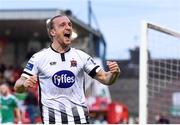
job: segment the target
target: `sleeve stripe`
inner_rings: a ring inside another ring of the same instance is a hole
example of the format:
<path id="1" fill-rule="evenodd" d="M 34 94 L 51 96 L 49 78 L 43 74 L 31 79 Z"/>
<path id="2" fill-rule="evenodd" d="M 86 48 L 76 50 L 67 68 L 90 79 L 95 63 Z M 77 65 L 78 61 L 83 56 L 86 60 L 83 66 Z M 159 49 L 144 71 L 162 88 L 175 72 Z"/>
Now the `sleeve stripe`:
<path id="1" fill-rule="evenodd" d="M 25 71 L 23 71 L 23 74 L 25 74 L 29 76 L 33 76 L 33 75 Z"/>
<path id="2" fill-rule="evenodd" d="M 101 66 L 97 66 L 95 67 L 90 71 L 89 76 L 91 76 L 93 79 L 95 77 L 97 73 L 96 70 L 96 69 L 100 67 Z"/>

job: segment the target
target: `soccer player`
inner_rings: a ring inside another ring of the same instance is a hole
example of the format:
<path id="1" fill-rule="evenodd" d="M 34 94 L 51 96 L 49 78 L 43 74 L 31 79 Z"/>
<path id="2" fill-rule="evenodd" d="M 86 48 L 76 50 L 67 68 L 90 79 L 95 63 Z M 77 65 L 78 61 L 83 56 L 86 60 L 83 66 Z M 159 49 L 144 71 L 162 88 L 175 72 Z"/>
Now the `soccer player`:
<path id="1" fill-rule="evenodd" d="M 13 124 L 14 122 L 15 116 L 17 117 L 18 123 L 21 123 L 21 118 L 20 111 L 17 105 L 17 101 L 16 99 L 10 92 L 9 86 L 7 84 L 3 83 L 0 87 L 1 96 L 0 99 L 0 110 L 2 119 L 1 120 L 3 121 L 1 121 L 4 125 L 4 123 L 9 124 Z"/>
<path id="2" fill-rule="evenodd" d="M 42 115 L 42 119 L 43 123 L 51 124 L 58 123 L 69 124 L 73 123 L 77 124 L 84 123 L 88 123 L 88 110 L 87 106 L 85 102 L 84 87 L 84 74 L 85 72 L 105 85 L 109 85 L 113 84 L 118 77 L 120 72 L 119 65 L 115 62 L 107 62 L 109 69 L 108 73 L 98 66 L 89 55 L 80 50 L 70 47 L 71 42 L 72 28 L 72 24 L 68 17 L 64 15 L 57 15 L 49 20 L 47 23 L 47 27 L 48 33 L 52 41 L 50 47 L 42 50 L 36 53 L 31 57 L 26 66 L 20 78 L 16 81 L 15 88 L 16 92 L 22 92 L 31 87 L 35 87 L 37 80 L 39 84 L 40 107 Z"/>

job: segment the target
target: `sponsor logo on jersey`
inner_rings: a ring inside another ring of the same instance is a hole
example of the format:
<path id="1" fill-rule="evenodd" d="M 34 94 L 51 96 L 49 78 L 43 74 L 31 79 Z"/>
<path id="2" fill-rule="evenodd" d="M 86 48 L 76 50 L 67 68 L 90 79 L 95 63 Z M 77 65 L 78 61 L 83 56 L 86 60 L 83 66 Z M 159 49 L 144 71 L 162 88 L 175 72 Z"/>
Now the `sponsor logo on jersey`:
<path id="1" fill-rule="evenodd" d="M 77 67 L 77 61 L 73 59 L 69 62 L 71 62 L 71 66 L 69 67 Z"/>
<path id="2" fill-rule="evenodd" d="M 54 85 L 60 88 L 68 88 L 72 86 L 75 82 L 75 74 L 74 76 L 73 72 L 66 70 L 62 70 L 57 72 L 53 75 L 52 79 L 52 83 L 53 81 Z"/>
<path id="3" fill-rule="evenodd" d="M 32 70 L 34 65 L 31 63 L 27 63 L 27 64 L 25 68 L 31 71 Z"/>

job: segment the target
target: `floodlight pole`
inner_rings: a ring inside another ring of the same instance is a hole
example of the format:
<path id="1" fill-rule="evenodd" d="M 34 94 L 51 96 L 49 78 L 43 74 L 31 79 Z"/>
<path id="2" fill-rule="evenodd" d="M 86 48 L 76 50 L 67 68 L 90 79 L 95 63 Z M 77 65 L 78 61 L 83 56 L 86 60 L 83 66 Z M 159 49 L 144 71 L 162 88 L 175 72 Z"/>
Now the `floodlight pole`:
<path id="1" fill-rule="evenodd" d="M 88 25 L 91 26 L 91 21 L 92 13 L 91 2 L 92 1 L 88 0 Z"/>

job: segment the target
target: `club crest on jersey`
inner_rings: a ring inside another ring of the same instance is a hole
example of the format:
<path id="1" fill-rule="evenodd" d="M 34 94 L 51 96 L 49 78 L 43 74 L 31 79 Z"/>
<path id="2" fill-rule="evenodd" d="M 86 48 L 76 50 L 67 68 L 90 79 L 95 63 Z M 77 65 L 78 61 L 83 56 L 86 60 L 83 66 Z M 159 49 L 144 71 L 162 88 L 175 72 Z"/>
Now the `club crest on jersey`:
<path id="1" fill-rule="evenodd" d="M 69 62 L 71 62 L 71 66 L 69 67 L 77 67 L 77 61 L 73 59 Z"/>
<path id="2" fill-rule="evenodd" d="M 53 83 L 56 87 L 61 88 L 68 88 L 72 86 L 75 82 L 75 76 L 73 72 L 66 70 L 62 70 L 57 72 L 53 75 L 52 80 Z"/>

